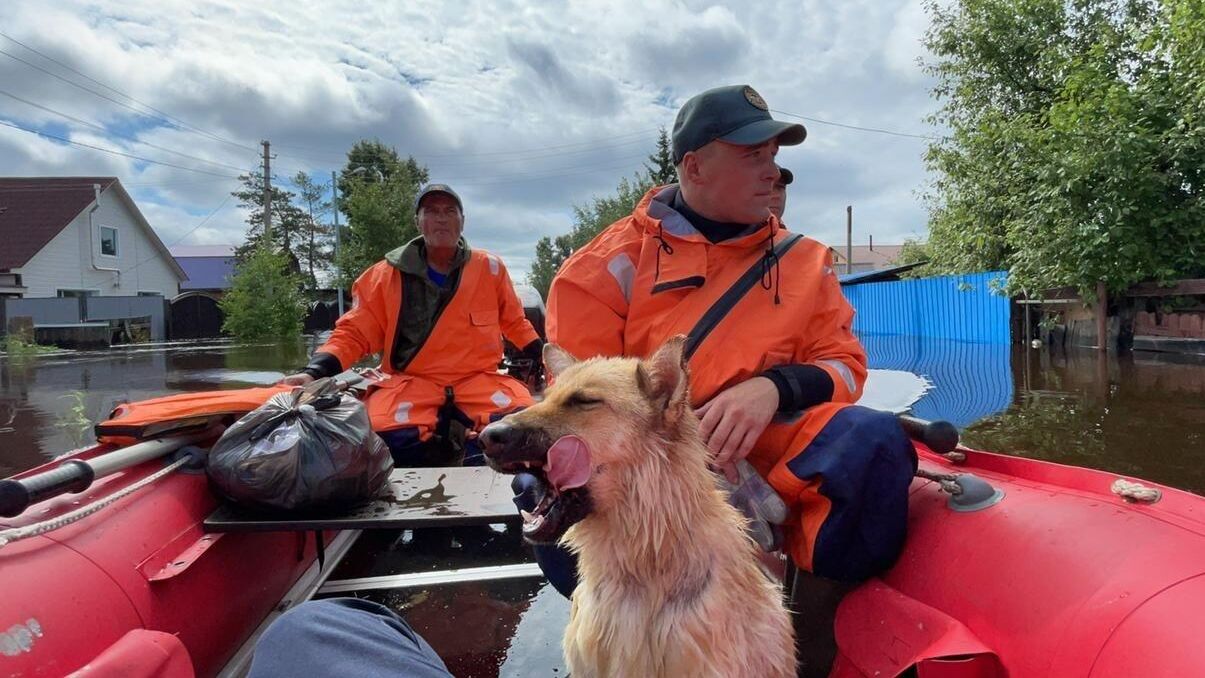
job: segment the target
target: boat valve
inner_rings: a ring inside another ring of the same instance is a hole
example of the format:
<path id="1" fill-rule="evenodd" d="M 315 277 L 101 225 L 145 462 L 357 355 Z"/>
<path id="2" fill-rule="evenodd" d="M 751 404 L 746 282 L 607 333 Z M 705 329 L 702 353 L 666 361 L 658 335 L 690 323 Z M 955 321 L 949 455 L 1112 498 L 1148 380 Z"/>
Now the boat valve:
<path id="1" fill-rule="evenodd" d="M 988 508 L 1000 502 L 1004 496 L 1004 492 L 976 475 L 967 473 L 957 474 L 942 474 L 919 469 L 915 475 L 938 483 L 941 490 L 947 492 L 950 496 L 947 504 L 950 509 L 959 512 L 973 512 Z"/>

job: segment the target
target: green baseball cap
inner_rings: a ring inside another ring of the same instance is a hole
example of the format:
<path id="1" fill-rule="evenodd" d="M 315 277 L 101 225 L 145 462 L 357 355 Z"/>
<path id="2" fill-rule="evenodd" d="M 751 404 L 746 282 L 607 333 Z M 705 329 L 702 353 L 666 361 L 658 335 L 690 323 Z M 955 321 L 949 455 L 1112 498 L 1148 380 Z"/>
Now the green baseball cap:
<path id="1" fill-rule="evenodd" d="M 442 193 L 448 195 L 454 199 L 462 214 L 464 211 L 463 204 L 457 193 L 446 184 L 437 183 L 425 186 L 420 192 L 416 198 L 414 208 L 416 213 L 420 210 L 423 200 L 429 195 L 436 193 Z"/>
<path id="2" fill-rule="evenodd" d="M 743 146 L 757 145 L 777 137 L 781 146 L 802 144 L 807 134 L 804 125 L 774 120 L 764 99 L 750 85 L 733 85 L 708 90 L 689 99 L 678 113 L 672 133 L 672 150 L 674 163 L 680 163 L 685 154 L 716 140 Z"/>

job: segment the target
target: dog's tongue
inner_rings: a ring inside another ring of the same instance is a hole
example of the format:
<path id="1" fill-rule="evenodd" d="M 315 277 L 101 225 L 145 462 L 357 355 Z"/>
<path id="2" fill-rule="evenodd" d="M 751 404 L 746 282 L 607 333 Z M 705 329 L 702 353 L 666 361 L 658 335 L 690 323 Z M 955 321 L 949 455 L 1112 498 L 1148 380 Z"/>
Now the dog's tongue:
<path id="1" fill-rule="evenodd" d="M 553 487 L 560 491 L 583 486 L 588 481 L 590 474 L 590 452 L 585 442 L 577 436 L 567 435 L 554 442 L 547 452 L 547 464 L 545 468 L 546 477 Z"/>

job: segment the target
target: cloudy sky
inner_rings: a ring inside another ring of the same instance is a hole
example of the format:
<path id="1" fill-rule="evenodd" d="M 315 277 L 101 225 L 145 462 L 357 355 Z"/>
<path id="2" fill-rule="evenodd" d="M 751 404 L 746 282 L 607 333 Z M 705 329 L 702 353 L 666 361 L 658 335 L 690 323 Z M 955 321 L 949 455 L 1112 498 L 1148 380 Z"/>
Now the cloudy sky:
<path id="1" fill-rule="evenodd" d="M 833 245 L 845 243 L 845 205 L 854 205 L 855 243 L 896 243 L 926 234 L 925 213 L 917 193 L 925 185 L 924 139 L 854 130 L 817 121 L 921 135 L 935 134 L 923 119 L 935 107 L 928 93 L 931 82 L 918 64 L 926 18 L 918 0 L 796 0 L 727 3 L 612 0 L 605 2 L 275 2 L 129 0 L 118 2 L 3 0 L 0 17 L 0 176 L 113 175 L 120 178 L 167 245 L 241 243 L 246 217 L 228 197 L 238 173 L 259 165 L 260 139 L 272 141 L 274 176 L 283 179 L 302 169 L 327 180 L 355 139 L 377 137 L 428 166 L 434 179 L 457 187 L 466 201 L 467 233 L 472 243 L 502 254 L 518 279 L 527 271 L 536 239 L 568 230 L 572 205 L 609 192 L 653 151 L 658 127 L 670 127 L 679 105 L 693 94 L 716 85 L 749 83 L 778 111 L 809 118 L 806 144 L 782 150 L 779 162 L 795 171 L 785 220 L 793 228 Z M 71 145 L 2 125 L 15 125 L 162 164 Z"/>

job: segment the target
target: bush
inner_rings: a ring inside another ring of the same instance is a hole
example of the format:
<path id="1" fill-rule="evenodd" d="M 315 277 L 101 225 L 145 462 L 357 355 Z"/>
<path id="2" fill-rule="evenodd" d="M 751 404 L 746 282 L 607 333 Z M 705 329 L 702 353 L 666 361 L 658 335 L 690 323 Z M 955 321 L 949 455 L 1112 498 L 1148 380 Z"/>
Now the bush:
<path id="1" fill-rule="evenodd" d="M 301 281 L 298 276 L 289 272 L 287 258 L 260 244 L 240 265 L 232 281 L 232 286 L 219 303 L 225 315 L 223 330 L 241 341 L 296 338 L 301 336 L 305 305 L 301 292 Z"/>

